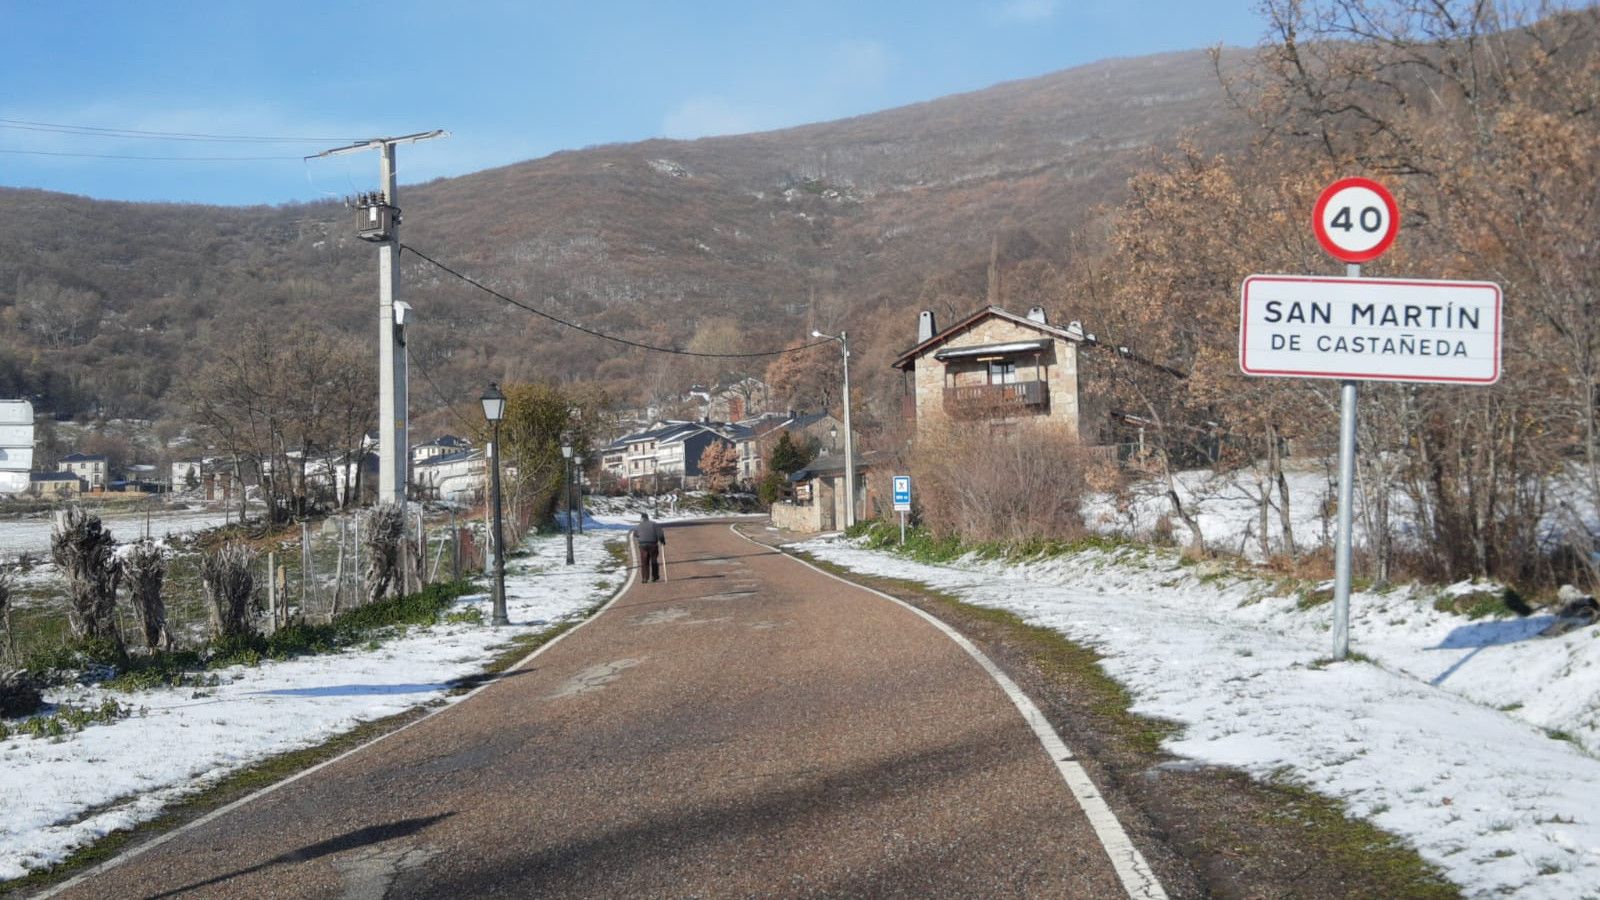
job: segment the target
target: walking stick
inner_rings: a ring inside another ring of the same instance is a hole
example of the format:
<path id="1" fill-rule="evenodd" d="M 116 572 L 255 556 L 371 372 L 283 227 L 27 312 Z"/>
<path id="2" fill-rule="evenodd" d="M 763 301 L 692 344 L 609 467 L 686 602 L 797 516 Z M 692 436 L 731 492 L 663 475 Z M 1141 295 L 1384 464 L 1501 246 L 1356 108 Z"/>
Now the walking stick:
<path id="1" fill-rule="evenodd" d="M 658 549 L 661 581 L 667 581 L 667 569 L 666 544 L 664 540 L 657 544 Z"/>

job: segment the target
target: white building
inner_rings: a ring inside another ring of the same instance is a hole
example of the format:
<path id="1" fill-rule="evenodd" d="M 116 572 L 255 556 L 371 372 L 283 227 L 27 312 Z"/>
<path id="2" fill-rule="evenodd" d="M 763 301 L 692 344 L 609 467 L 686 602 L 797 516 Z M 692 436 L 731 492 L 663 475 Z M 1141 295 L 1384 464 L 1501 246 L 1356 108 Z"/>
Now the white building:
<path id="1" fill-rule="evenodd" d="M 26 400 L 0 400 L 0 493 L 23 493 L 30 489 L 30 473 L 33 463 L 34 433 L 34 413 L 31 403 Z"/>

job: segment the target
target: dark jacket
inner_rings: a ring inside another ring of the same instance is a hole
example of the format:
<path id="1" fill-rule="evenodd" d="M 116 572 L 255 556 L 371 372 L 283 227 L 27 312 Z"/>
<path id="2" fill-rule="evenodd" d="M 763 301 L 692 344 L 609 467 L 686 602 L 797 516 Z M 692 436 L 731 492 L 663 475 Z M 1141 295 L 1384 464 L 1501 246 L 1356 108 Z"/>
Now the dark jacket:
<path id="1" fill-rule="evenodd" d="M 664 532 L 660 525 L 654 521 L 646 520 L 639 523 L 632 528 L 633 538 L 641 545 L 663 544 L 666 542 Z"/>

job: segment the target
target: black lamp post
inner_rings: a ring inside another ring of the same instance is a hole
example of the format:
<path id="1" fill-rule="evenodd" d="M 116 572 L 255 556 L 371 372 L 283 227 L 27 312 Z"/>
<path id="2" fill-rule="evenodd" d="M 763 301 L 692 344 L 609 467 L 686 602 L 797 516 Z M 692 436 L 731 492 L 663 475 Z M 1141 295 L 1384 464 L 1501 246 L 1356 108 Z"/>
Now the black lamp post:
<path id="1" fill-rule="evenodd" d="M 584 465 L 585 459 L 583 454 L 574 452 L 574 473 L 573 494 L 577 511 L 577 533 L 580 535 L 584 534 L 584 506 L 582 492 L 582 488 L 584 477 Z"/>
<path id="2" fill-rule="evenodd" d="M 489 451 L 489 462 L 492 474 L 492 502 L 493 506 L 492 539 L 494 558 L 493 608 L 491 625 L 502 626 L 509 624 L 506 608 L 500 467 L 500 451 L 498 437 L 499 425 L 504 416 L 506 399 L 496 383 L 492 383 L 481 399 L 486 419 L 492 424 L 492 435 Z"/>
<path id="3" fill-rule="evenodd" d="M 573 448 L 569 440 L 561 445 L 561 452 L 564 459 L 565 473 L 564 488 L 566 512 L 566 564 L 570 565 L 574 564 L 573 539 L 571 476 L 571 465 L 573 453 Z"/>

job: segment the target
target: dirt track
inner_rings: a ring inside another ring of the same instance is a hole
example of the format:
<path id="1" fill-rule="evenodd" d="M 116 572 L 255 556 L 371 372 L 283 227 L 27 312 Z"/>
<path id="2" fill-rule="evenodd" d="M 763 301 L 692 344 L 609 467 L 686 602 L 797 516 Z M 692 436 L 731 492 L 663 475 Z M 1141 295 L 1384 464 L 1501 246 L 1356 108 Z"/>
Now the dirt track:
<path id="1" fill-rule="evenodd" d="M 721 524 L 670 527 L 668 582 L 634 586 L 599 618 L 467 702 L 176 837 L 65 892 L 70 897 L 236 896 L 241 897 L 692 897 L 769 895 L 1114 897 L 1125 895 L 1109 860 L 1047 754 L 1000 688 L 954 643 L 909 611 L 738 538 Z"/>

